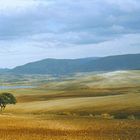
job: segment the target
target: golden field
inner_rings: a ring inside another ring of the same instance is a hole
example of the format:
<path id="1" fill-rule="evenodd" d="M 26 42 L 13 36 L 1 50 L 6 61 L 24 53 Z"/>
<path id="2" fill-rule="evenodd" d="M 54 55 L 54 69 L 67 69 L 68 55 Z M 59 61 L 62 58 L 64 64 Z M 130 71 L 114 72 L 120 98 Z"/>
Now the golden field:
<path id="1" fill-rule="evenodd" d="M 82 118 L 78 117 L 54 116 L 49 116 L 44 118 L 43 116 L 34 117 L 32 116 L 13 116 L 1 115 L 0 118 L 0 125 L 1 123 L 0 132 L 0 139 L 5 140 L 58 140 L 120 140 L 128 140 L 139 140 L 140 136 L 140 122 L 137 120 L 115 120 L 97 119 L 93 119 L 88 117 Z"/>
<path id="2" fill-rule="evenodd" d="M 139 140 L 140 138 L 140 92 L 140 71 L 120 71 L 116 72 L 113 72 L 96 74 L 92 73 L 83 74 L 79 74 L 68 77 L 64 77 L 51 80 L 46 82 L 47 76 L 24 76 L 25 81 L 18 80 L 17 76 L 15 80 L 7 82 L 7 76 L 5 79 L 1 80 L 4 85 L 29 85 L 38 83 L 38 85 L 31 89 L 8 89 L 0 92 L 9 92 L 13 93 L 16 97 L 19 102 L 15 105 L 8 105 L 5 111 L 1 113 L 0 118 L 0 140 Z"/>

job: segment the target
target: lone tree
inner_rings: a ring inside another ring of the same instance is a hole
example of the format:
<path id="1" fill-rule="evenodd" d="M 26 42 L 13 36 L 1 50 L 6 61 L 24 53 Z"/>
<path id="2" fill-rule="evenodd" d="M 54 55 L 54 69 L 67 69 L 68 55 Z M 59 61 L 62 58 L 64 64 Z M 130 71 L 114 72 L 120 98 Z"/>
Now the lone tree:
<path id="1" fill-rule="evenodd" d="M 2 112 L 5 108 L 7 104 L 16 104 L 16 102 L 17 102 L 15 97 L 10 93 L 4 93 L 0 94 L 0 107 Z"/>

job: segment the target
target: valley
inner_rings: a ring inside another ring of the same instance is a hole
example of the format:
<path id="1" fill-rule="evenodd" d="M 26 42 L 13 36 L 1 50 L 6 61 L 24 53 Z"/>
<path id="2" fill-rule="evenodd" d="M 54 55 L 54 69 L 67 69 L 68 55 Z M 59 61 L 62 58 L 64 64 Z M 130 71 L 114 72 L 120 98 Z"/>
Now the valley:
<path id="1" fill-rule="evenodd" d="M 0 135 L 2 139 L 21 139 L 31 139 L 31 135 L 34 140 L 50 139 L 57 140 L 57 139 L 78 140 L 92 140 L 93 138 L 96 140 L 122 140 L 126 139 L 139 140 L 140 136 L 139 132 L 140 130 L 140 120 L 140 71 L 133 70 L 135 71 L 126 71 L 104 72 L 97 73 L 93 72 L 89 73 L 78 73 L 73 75 L 67 76 L 34 75 L 11 75 L 11 77 L 4 75 L 3 76 L 0 83 L 4 85 L 21 87 L 14 89 L 1 89 L 1 92 L 9 92 L 16 96 L 17 100 L 17 105 L 7 105 L 6 109 L 1 113 L 0 118 L 1 127 L 0 131 Z M 24 85 L 29 86 L 34 86 L 31 88 L 22 88 Z"/>

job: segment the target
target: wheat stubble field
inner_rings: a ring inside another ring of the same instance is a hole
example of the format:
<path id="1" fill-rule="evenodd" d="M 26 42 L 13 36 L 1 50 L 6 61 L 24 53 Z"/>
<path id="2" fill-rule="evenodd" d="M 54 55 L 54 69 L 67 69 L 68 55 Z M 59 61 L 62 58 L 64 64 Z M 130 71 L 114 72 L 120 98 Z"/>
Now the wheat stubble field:
<path id="1" fill-rule="evenodd" d="M 33 88 L 25 89 L 9 89 L 1 90 L 1 92 L 9 92 L 13 93 L 16 97 L 18 102 L 16 105 L 8 105 L 5 110 L 0 115 L 0 140 L 140 140 L 140 101 L 140 71 L 117 71 L 119 72 L 114 72 L 95 74 L 96 73 L 79 74 L 68 77 L 50 78 L 50 81 L 45 81 L 48 77 L 37 75 L 39 76 L 24 76 L 24 78 L 20 76 L 13 76 L 12 78 L 4 75 L 0 82 L 4 85 L 16 86 L 19 85 L 37 85 Z M 8 78 L 13 79 L 13 81 L 8 81 Z"/>

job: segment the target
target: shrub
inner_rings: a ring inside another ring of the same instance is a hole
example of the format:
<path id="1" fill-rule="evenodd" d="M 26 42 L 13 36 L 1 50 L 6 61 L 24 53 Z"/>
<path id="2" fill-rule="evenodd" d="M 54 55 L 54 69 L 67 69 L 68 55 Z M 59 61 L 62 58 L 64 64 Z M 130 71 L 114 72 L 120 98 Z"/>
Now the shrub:
<path id="1" fill-rule="evenodd" d="M 128 118 L 130 120 L 135 120 L 136 119 L 134 115 L 129 115 Z"/>

